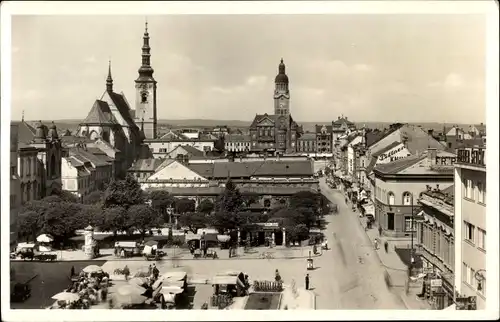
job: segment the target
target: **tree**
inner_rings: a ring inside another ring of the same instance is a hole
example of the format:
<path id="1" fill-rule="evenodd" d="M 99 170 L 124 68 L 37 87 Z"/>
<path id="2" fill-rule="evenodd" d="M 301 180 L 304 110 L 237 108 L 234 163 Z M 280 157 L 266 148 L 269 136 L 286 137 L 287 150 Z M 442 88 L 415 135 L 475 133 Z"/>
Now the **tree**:
<path id="1" fill-rule="evenodd" d="M 210 214 L 214 209 L 214 203 L 209 199 L 203 199 L 198 206 L 197 211 L 206 214 Z"/>
<path id="2" fill-rule="evenodd" d="M 185 226 L 189 228 L 191 232 L 196 233 L 198 229 L 205 228 L 210 221 L 210 219 L 206 214 L 199 212 L 195 212 L 191 213 L 185 213 L 180 215 L 179 219 L 179 223 L 181 226 Z"/>
<path id="3" fill-rule="evenodd" d="M 139 230 L 143 238 L 148 230 L 159 227 L 162 223 L 162 220 L 157 211 L 150 206 L 145 204 L 139 205 L 134 205 L 129 208 L 127 212 L 128 212 L 129 227 Z"/>
<path id="4" fill-rule="evenodd" d="M 113 207 L 104 209 L 102 225 L 100 228 L 104 231 L 112 231 L 116 237 L 118 231 L 125 231 L 130 228 L 129 223 L 130 223 L 127 210 L 123 207 Z"/>
<path id="5" fill-rule="evenodd" d="M 75 230 L 84 228 L 87 223 L 84 218 L 79 217 L 80 209 L 78 204 L 63 202 L 49 207 L 45 210 L 41 227 L 41 233 L 51 234 L 56 242 L 66 242 L 68 238 L 72 236 Z"/>
<path id="6" fill-rule="evenodd" d="M 294 219 L 299 223 L 304 224 L 309 228 L 313 225 L 317 218 L 319 212 L 319 208 L 318 195 L 314 193 L 307 191 L 302 191 L 293 195 L 290 199 L 290 208 L 302 214 Z"/>
<path id="7" fill-rule="evenodd" d="M 215 205 L 215 210 L 217 211 L 229 213 L 236 213 L 240 211 L 242 207 L 243 203 L 243 198 L 239 190 L 232 181 L 229 179 L 226 184 L 224 191 L 218 196 L 217 201 Z"/>
<path id="8" fill-rule="evenodd" d="M 181 198 L 183 199 L 176 200 L 175 204 L 176 212 L 180 214 L 184 214 L 190 212 L 194 212 L 195 210 L 195 201 L 187 198 Z"/>
<path id="9" fill-rule="evenodd" d="M 38 214 L 34 211 L 27 211 L 19 214 L 17 221 L 18 235 L 23 240 L 30 241 L 34 241 L 38 235 L 40 231 L 40 219 Z"/>
<path id="10" fill-rule="evenodd" d="M 286 229 L 287 235 L 286 233 L 287 242 L 296 241 L 300 242 L 309 238 L 309 230 L 306 225 L 302 224 L 298 224 L 300 225 L 293 226 Z"/>
<path id="11" fill-rule="evenodd" d="M 244 206 L 248 207 L 253 204 L 258 202 L 259 198 L 259 197 L 258 193 L 250 192 L 248 192 L 243 195 L 242 196 L 242 197 L 244 201 Z"/>
<path id="12" fill-rule="evenodd" d="M 104 194 L 103 203 L 104 207 L 107 208 L 117 206 L 123 207 L 127 209 L 134 205 L 144 204 L 145 200 L 144 193 L 139 184 L 132 176 L 128 175 L 125 180 L 120 180 L 111 182 L 106 190 Z"/>
<path id="13" fill-rule="evenodd" d="M 83 204 L 102 204 L 104 196 L 104 193 L 105 192 L 97 190 L 99 191 L 94 191 L 87 195 L 83 197 Z"/>
<path id="14" fill-rule="evenodd" d="M 162 216 L 164 220 L 164 221 L 168 221 L 168 218 L 167 209 L 174 206 L 175 202 L 175 198 L 170 194 L 166 191 L 162 190 L 155 190 L 157 191 L 153 191 L 149 194 L 149 198 L 151 201 L 151 206 L 159 212 Z"/>
<path id="15" fill-rule="evenodd" d="M 104 212 L 101 206 L 100 205 L 90 204 L 84 204 L 80 207 L 79 216 L 80 217 L 81 217 L 83 221 L 87 223 L 86 225 L 92 225 L 93 227 L 97 227 L 101 229 L 105 226 L 105 219 Z"/>

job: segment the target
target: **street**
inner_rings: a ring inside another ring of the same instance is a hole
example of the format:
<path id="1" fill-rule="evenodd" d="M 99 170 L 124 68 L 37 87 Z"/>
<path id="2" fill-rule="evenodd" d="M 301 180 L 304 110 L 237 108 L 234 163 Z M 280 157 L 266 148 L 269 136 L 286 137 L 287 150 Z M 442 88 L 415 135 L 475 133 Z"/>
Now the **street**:
<path id="1" fill-rule="evenodd" d="M 324 233 L 328 241 L 329 250 L 319 258 L 315 260 L 315 264 L 321 268 L 313 273 L 312 277 L 316 282 L 315 287 L 317 309 L 407 309 L 399 297 L 391 292 L 387 287 L 384 280 L 384 270 L 379 261 L 371 243 L 356 217 L 357 213 L 352 212 L 350 205 L 346 205 L 344 198 L 340 191 L 330 189 L 326 184 L 324 178 L 320 178 L 320 185 L 322 193 L 333 203 L 338 205 L 338 213 L 326 216 L 327 227 Z"/>

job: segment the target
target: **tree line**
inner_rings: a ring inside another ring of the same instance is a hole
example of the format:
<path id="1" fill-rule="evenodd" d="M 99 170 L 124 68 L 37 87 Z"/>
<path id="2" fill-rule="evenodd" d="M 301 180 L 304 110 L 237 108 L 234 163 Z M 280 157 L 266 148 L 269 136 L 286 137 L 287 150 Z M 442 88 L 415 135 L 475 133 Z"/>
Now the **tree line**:
<path id="1" fill-rule="evenodd" d="M 65 243 L 74 235 L 76 230 L 83 229 L 90 225 L 102 231 L 112 232 L 115 236 L 120 232 L 132 232 L 138 230 L 143 237 L 152 229 L 161 227 L 170 220 L 169 209 L 173 209 L 178 216 L 178 226 L 186 227 L 195 233 L 198 229 L 212 227 L 222 233 L 238 229 L 251 231 L 257 223 L 268 222 L 276 222 L 287 229 L 287 240 L 306 240 L 309 229 L 318 223 L 322 209 L 321 195 L 306 191 L 296 193 L 289 199 L 289 205 L 282 205 L 265 213 L 255 213 L 248 211 L 248 206 L 259 200 L 256 194 L 242 195 L 231 179 L 227 182 L 225 188 L 215 201 L 204 199 L 195 208 L 195 202 L 187 198 L 177 199 L 166 191 L 159 190 L 148 193 L 144 192 L 137 181 L 129 175 L 125 180 L 112 181 L 104 191 L 97 191 L 87 195 L 81 202 L 71 194 L 63 191 L 58 194 L 26 203 L 22 208 L 18 217 L 18 235 L 21 240 L 32 241 L 41 233 L 52 234 L 56 243 Z"/>

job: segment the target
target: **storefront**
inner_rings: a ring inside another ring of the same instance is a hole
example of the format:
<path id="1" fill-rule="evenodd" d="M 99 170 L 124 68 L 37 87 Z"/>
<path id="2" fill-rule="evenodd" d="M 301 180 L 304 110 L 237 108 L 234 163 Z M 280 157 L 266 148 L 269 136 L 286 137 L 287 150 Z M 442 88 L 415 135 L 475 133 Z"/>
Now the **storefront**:
<path id="1" fill-rule="evenodd" d="M 285 246 L 286 238 L 286 232 L 284 228 L 280 228 L 278 223 L 258 223 L 254 225 L 253 229 L 247 230 L 242 230 L 240 233 L 241 243 L 249 243 L 253 246 L 264 246 L 268 247 L 272 245 L 275 246 Z"/>

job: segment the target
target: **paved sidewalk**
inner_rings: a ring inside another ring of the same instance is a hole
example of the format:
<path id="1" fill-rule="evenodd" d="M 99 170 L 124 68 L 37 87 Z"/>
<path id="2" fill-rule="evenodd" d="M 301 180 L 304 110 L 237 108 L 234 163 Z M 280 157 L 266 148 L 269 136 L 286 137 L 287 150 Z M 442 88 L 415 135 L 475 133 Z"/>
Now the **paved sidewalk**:
<path id="1" fill-rule="evenodd" d="M 296 247 L 287 248 L 278 246 L 273 248 L 265 247 L 255 247 L 249 252 L 245 253 L 243 247 L 238 248 L 237 252 L 237 256 L 229 258 L 229 250 L 225 249 L 216 249 L 218 260 L 258 259 L 288 259 L 305 258 L 309 257 L 309 250 L 312 254 L 312 246 Z M 211 258 L 201 258 L 195 259 L 189 250 L 181 248 L 167 248 L 161 250 L 168 254 L 162 260 L 166 261 L 174 259 L 181 260 L 214 260 Z M 62 251 L 57 251 L 57 261 L 78 261 L 89 260 L 83 251 L 79 250 L 71 251 L 64 250 Z M 122 261 L 145 261 L 144 257 L 138 256 L 126 258 L 115 257 L 113 249 L 100 249 L 100 256 L 93 260 Z M 317 257 L 322 255 L 320 253 L 316 255 L 312 255 L 312 257 Z M 16 259 L 13 261 L 20 260 L 22 259 Z"/>
<path id="2" fill-rule="evenodd" d="M 416 295 L 422 290 L 422 281 L 410 282 L 408 288 L 408 292 L 406 292 L 406 286 L 408 282 L 408 268 L 403 262 L 395 251 L 395 246 L 408 246 L 408 240 L 398 240 L 393 238 L 379 237 L 378 226 L 372 226 L 372 229 L 364 230 L 374 246 L 375 239 L 379 238 L 379 248 L 376 253 L 378 258 L 383 266 L 385 267 L 388 274 L 388 282 L 391 286 L 401 297 L 408 309 L 420 310 L 425 309 L 431 309 L 429 305 L 424 301 L 418 300 Z M 363 229 L 366 227 L 366 217 L 359 217 L 359 213 L 356 213 L 360 224 Z M 384 245 L 385 240 L 389 243 L 388 252 L 385 252 Z"/>

